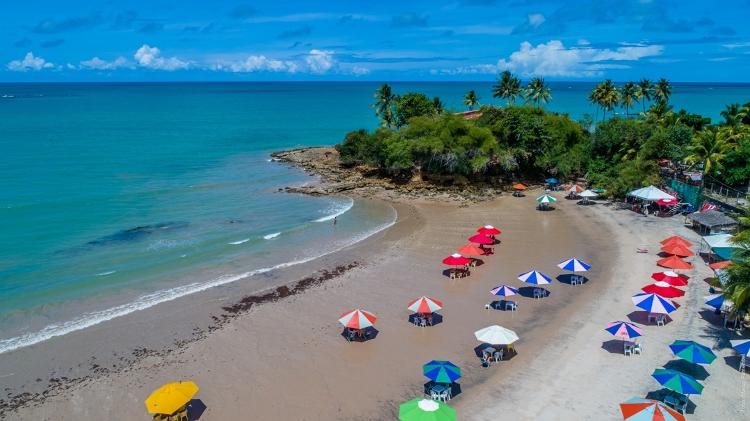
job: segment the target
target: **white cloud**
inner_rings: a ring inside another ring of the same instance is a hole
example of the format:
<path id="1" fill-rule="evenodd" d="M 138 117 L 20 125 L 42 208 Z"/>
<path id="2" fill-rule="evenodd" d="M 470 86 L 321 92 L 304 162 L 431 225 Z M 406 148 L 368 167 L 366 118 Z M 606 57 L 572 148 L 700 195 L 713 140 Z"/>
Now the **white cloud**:
<path id="1" fill-rule="evenodd" d="M 304 59 L 309 71 L 312 73 L 322 74 L 327 72 L 334 66 L 335 62 L 333 56 L 334 52 L 331 51 L 312 49 Z"/>
<path id="2" fill-rule="evenodd" d="M 52 63 L 48 62 L 41 57 L 35 56 L 32 52 L 28 52 L 23 59 L 19 60 L 13 60 L 7 64 L 7 68 L 12 71 L 18 71 L 23 72 L 31 70 L 34 71 L 38 71 L 44 69 L 50 69 L 56 66 Z"/>
<path id="3" fill-rule="evenodd" d="M 125 67 L 129 68 L 133 67 L 131 63 L 126 59 L 121 56 L 114 60 L 110 61 L 103 60 L 98 57 L 94 57 L 89 60 L 85 60 L 80 62 L 80 67 L 84 69 L 99 70 L 114 70 Z"/>
<path id="4" fill-rule="evenodd" d="M 299 66 L 295 63 L 291 61 L 286 61 L 269 58 L 263 55 L 251 55 L 243 60 L 234 62 L 228 62 L 218 63 L 212 67 L 214 70 L 225 71 L 237 73 L 256 72 L 283 72 L 294 73 L 298 71 Z"/>
<path id="5" fill-rule="evenodd" d="M 664 47 L 660 45 L 624 45 L 615 49 L 604 49 L 588 47 L 579 47 L 567 48 L 560 40 L 553 40 L 534 46 L 527 41 L 522 43 L 519 50 L 513 53 L 506 59 L 500 59 L 497 64 L 497 70 L 509 70 L 525 76 L 576 77 L 588 77 L 601 75 L 605 69 L 624 68 L 624 64 L 610 63 L 620 61 L 636 61 L 642 58 L 660 55 L 663 51 Z"/>
<path id="6" fill-rule="evenodd" d="M 353 66 L 350 70 L 351 74 L 355 75 L 356 76 L 361 76 L 366 75 L 370 73 L 370 69 L 367 68 L 362 66 Z"/>
<path id="7" fill-rule="evenodd" d="M 545 22 L 545 18 L 543 14 L 536 13 L 534 14 L 529 14 L 528 17 L 528 23 L 531 27 L 536 28 L 538 27 Z"/>
<path id="8" fill-rule="evenodd" d="M 171 71 L 185 69 L 189 67 L 189 63 L 185 61 L 181 60 L 176 57 L 171 57 L 167 58 L 161 56 L 161 51 L 156 47 L 152 47 L 147 44 L 143 44 L 134 54 L 134 58 L 140 66 L 152 69 Z"/>

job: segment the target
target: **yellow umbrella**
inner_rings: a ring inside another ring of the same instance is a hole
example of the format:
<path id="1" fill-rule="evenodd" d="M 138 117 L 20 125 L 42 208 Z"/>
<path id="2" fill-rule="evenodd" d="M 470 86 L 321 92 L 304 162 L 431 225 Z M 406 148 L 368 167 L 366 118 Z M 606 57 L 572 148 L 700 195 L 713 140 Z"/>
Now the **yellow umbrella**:
<path id="1" fill-rule="evenodd" d="M 198 386 L 193 381 L 181 381 L 163 385 L 152 393 L 144 402 L 149 413 L 154 414 L 172 414 L 176 412 L 183 406 L 188 403 L 199 390 Z"/>

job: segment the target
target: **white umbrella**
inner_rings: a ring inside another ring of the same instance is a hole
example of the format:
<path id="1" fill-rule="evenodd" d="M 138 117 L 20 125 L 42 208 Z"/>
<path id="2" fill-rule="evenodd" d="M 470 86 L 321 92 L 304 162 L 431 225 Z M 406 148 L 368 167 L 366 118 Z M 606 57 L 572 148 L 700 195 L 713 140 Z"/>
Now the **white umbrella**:
<path id="1" fill-rule="evenodd" d="M 593 198 L 598 196 L 598 194 L 592 191 L 587 189 L 580 193 L 579 196 L 586 198 Z"/>
<path id="2" fill-rule="evenodd" d="M 478 341 L 494 345 L 509 345 L 519 340 L 518 335 L 513 331 L 497 325 L 492 325 L 475 332 L 475 336 Z"/>
<path id="3" fill-rule="evenodd" d="M 647 201 L 656 201 L 662 199 L 675 199 L 675 197 L 667 193 L 652 185 L 629 192 L 628 195 L 634 197 Z"/>

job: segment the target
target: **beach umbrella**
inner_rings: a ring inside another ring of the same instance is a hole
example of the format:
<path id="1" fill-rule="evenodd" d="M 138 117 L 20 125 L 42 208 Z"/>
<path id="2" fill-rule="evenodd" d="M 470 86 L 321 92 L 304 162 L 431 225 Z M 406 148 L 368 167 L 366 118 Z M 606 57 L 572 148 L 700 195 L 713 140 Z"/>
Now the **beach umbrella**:
<path id="1" fill-rule="evenodd" d="M 551 278 L 544 274 L 535 270 L 534 270 L 524 273 L 518 275 L 518 279 L 524 282 L 531 284 L 539 285 L 550 284 L 551 282 Z"/>
<path id="2" fill-rule="evenodd" d="M 178 381 L 180 382 L 169 383 L 164 385 L 157 389 L 144 401 L 148 412 L 152 414 L 172 414 L 176 412 L 190 401 L 197 393 L 199 389 L 197 385 L 192 381 Z"/>
<path id="3" fill-rule="evenodd" d="M 633 303 L 638 307 L 651 313 L 668 314 L 675 311 L 676 307 L 672 302 L 665 298 L 653 293 L 644 293 L 635 294 L 632 298 Z"/>
<path id="4" fill-rule="evenodd" d="M 662 206 L 672 206 L 678 204 L 679 202 L 676 198 L 672 198 L 670 199 L 660 199 L 656 201 L 657 205 Z"/>
<path id="5" fill-rule="evenodd" d="M 400 405 L 399 410 L 399 421 L 456 421 L 457 419 L 455 410 L 449 406 L 443 403 L 428 399 L 417 398 Z"/>
<path id="6" fill-rule="evenodd" d="M 655 370 L 652 374 L 652 376 L 659 384 L 668 389 L 684 395 L 695 394 L 701 394 L 703 387 L 696 379 L 689 375 L 676 370 L 660 368 Z"/>
<path id="7" fill-rule="evenodd" d="M 477 234 L 468 238 L 468 241 L 479 244 L 484 245 L 493 245 L 496 241 L 485 235 L 481 234 Z"/>
<path id="8" fill-rule="evenodd" d="M 750 357 L 750 339 L 743 339 L 741 340 L 730 340 L 731 346 L 740 354 L 747 357 Z"/>
<path id="9" fill-rule="evenodd" d="M 338 321 L 347 328 L 354 329 L 362 329 L 373 326 L 378 318 L 375 315 L 366 311 L 358 309 L 355 309 L 342 313 L 339 317 Z"/>
<path id="10" fill-rule="evenodd" d="M 509 345 L 519 340 L 518 335 L 513 331 L 497 325 L 492 325 L 475 332 L 475 336 L 478 341 L 494 345 Z"/>
<path id="11" fill-rule="evenodd" d="M 486 225 L 477 229 L 477 233 L 487 236 L 493 236 L 500 235 L 502 231 L 498 229 L 491 225 Z"/>
<path id="12" fill-rule="evenodd" d="M 726 296 L 722 293 L 718 293 L 720 294 L 715 294 L 704 297 L 706 304 L 718 310 L 727 310 L 733 306 L 731 300 L 726 299 Z"/>
<path id="13" fill-rule="evenodd" d="M 485 250 L 482 249 L 472 244 L 466 244 L 457 250 L 459 254 L 466 255 L 475 255 L 479 256 L 485 254 Z"/>
<path id="14" fill-rule="evenodd" d="M 584 191 L 584 188 L 580 186 L 577 184 L 572 184 L 565 189 L 565 193 L 566 192 L 570 194 L 576 194 L 580 193 Z"/>
<path id="15" fill-rule="evenodd" d="M 675 356 L 694 364 L 709 364 L 715 360 L 716 356 L 711 349 L 703 345 L 690 340 L 676 340 L 669 346 Z"/>
<path id="16" fill-rule="evenodd" d="M 724 269 L 733 263 L 732 262 L 731 260 L 723 260 L 725 261 L 721 261 L 709 264 L 709 267 L 714 270 L 719 270 Z"/>
<path id="17" fill-rule="evenodd" d="M 442 262 L 447 265 L 454 266 L 462 266 L 471 263 L 472 260 L 457 253 L 455 253 L 443 259 Z"/>
<path id="18" fill-rule="evenodd" d="M 431 380 L 437 383 L 452 383 L 461 378 L 461 372 L 460 368 L 450 361 L 433 360 L 423 365 L 423 374 Z"/>
<path id="19" fill-rule="evenodd" d="M 528 187 L 521 183 L 517 183 L 512 186 L 514 190 L 521 191 L 528 189 L 526 188 Z"/>
<path id="20" fill-rule="evenodd" d="M 693 256 L 694 252 L 688 248 L 680 244 L 674 243 L 667 244 L 669 245 L 662 246 L 661 251 L 668 254 L 682 257 L 686 257 Z"/>
<path id="21" fill-rule="evenodd" d="M 430 297 L 425 296 L 421 296 L 410 303 L 407 308 L 411 311 L 415 313 L 427 314 L 432 313 L 441 309 L 443 305 L 441 301 L 437 299 Z"/>
<path id="22" fill-rule="evenodd" d="M 663 403 L 659 401 L 634 397 L 625 402 L 620 404 L 621 413 L 624 421 L 685 421 L 685 417 L 675 410 L 668 407 Z"/>
<path id="23" fill-rule="evenodd" d="M 592 190 L 593 192 L 598 194 L 602 194 L 606 192 L 606 189 L 600 188 L 596 188 Z"/>
<path id="24" fill-rule="evenodd" d="M 555 184 L 559 183 L 559 180 L 557 178 L 551 177 L 546 179 L 545 178 L 545 182 L 549 184 Z"/>
<path id="25" fill-rule="evenodd" d="M 677 256 L 673 255 L 672 256 L 665 258 L 657 260 L 657 265 L 671 269 L 690 269 L 693 267 L 691 263 L 683 261 L 682 259 Z"/>
<path id="26" fill-rule="evenodd" d="M 515 288 L 508 286 L 504 285 L 500 285 L 490 290 L 490 293 L 497 296 L 511 296 L 515 295 L 519 293 L 519 290 Z"/>
<path id="27" fill-rule="evenodd" d="M 583 198 L 587 203 L 589 200 L 598 196 L 598 193 L 595 192 L 587 189 L 588 190 L 585 190 L 578 195 Z"/>
<path id="28" fill-rule="evenodd" d="M 668 283 L 659 281 L 648 285 L 642 288 L 642 291 L 649 293 L 656 294 L 662 297 L 667 298 L 675 298 L 684 296 L 685 292 L 668 284 Z"/>
<path id="29" fill-rule="evenodd" d="M 686 247 L 690 247 L 694 245 L 693 243 L 678 235 L 674 235 L 674 236 L 669 237 L 661 241 L 660 242 L 661 245 L 665 246 L 671 243 L 681 244 L 682 245 Z"/>
<path id="30" fill-rule="evenodd" d="M 669 285 L 676 286 L 686 286 L 688 283 L 688 277 L 684 275 L 680 275 L 673 271 L 664 271 L 658 272 L 652 274 L 651 278 L 657 281 L 668 283 Z"/>
<path id="31" fill-rule="evenodd" d="M 557 201 L 557 199 L 550 195 L 546 194 L 540 196 L 535 200 L 541 204 L 546 204 L 553 203 Z"/>
<path id="32" fill-rule="evenodd" d="M 637 337 L 642 336 L 643 333 L 640 327 L 632 323 L 623 321 L 615 321 L 609 323 L 604 329 L 613 335 L 625 339 L 631 339 Z"/>
<path id="33" fill-rule="evenodd" d="M 558 267 L 564 270 L 574 272 L 584 272 L 590 270 L 590 265 L 576 258 L 572 258 L 565 260 L 558 264 Z"/>

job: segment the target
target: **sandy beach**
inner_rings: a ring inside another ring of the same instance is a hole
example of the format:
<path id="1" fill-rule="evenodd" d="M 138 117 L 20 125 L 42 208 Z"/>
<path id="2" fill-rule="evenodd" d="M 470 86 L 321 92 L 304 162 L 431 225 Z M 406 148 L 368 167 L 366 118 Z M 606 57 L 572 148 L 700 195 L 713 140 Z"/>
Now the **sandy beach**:
<path id="1" fill-rule="evenodd" d="M 506 196 L 470 206 L 423 201 L 395 204 L 400 217 L 393 227 L 337 254 L 273 275 L 273 285 L 286 284 L 328 270 L 336 273 L 305 291 L 258 305 L 220 323 L 173 351 L 148 353 L 119 369 L 91 374 L 4 414 L 6 419 L 148 420 L 143 401 L 153 389 L 168 381 L 191 378 L 202 387 L 197 397 L 206 407 L 199 419 L 379 420 L 396 418 L 399 403 L 423 393 L 422 363 L 434 359 L 449 359 L 462 368 L 461 391 L 451 402 L 462 419 L 496 419 L 499 414 L 511 414 L 516 419 L 620 419 L 618 403 L 660 389 L 649 373 L 673 359 L 667 345 L 676 339 L 695 339 L 713 347 L 721 357 L 710 367 L 703 396 L 693 397 L 695 419 L 718 416 L 728 419 L 741 419 L 740 378 L 723 330 L 715 329 L 716 318 L 701 305 L 708 286 L 702 281 L 711 271 L 698 260 L 686 296 L 678 301 L 682 307 L 665 327 L 645 327 L 644 355 L 625 357 L 608 343 L 613 339 L 603 328 L 609 320 L 642 320 L 629 299 L 654 273 L 658 240 L 676 232 L 694 241 L 698 236 L 682 227 L 680 218 L 664 219 L 648 218 L 602 205 L 583 207 L 562 199 L 554 212 L 537 212 L 532 191 L 525 199 Z M 174 302 L 0 357 L 0 365 L 3 385 L 13 391 L 32 390 L 46 365 L 37 361 L 81 361 L 75 373 L 84 373 L 93 350 L 109 350 L 112 344 L 135 343 L 161 335 L 166 345 L 183 336 L 197 323 L 221 319 L 222 307 L 243 297 L 240 284 Z M 572 286 L 556 281 L 549 285 L 550 295 L 540 301 L 519 296 L 519 312 L 484 310 L 493 297 L 487 291 L 500 283 L 523 287 L 516 274 L 532 269 L 558 276 L 557 262 L 573 255 L 593 264 L 585 286 Z M 504 230 L 495 253 L 467 279 L 448 280 L 439 261 L 462 245 L 477 226 L 490 223 Z M 484 369 L 475 355 L 474 331 L 494 323 L 515 330 L 521 339 L 516 346 L 518 356 Z M 378 337 L 365 343 L 347 343 L 335 318 L 342 312 L 358 306 L 378 315 Z M 408 322 L 407 302 L 420 295 L 431 295 L 444 300 L 443 323 L 422 329 Z M 653 252 L 639 255 L 635 248 L 647 245 Z M 59 367 L 52 376 L 62 377 Z"/>

